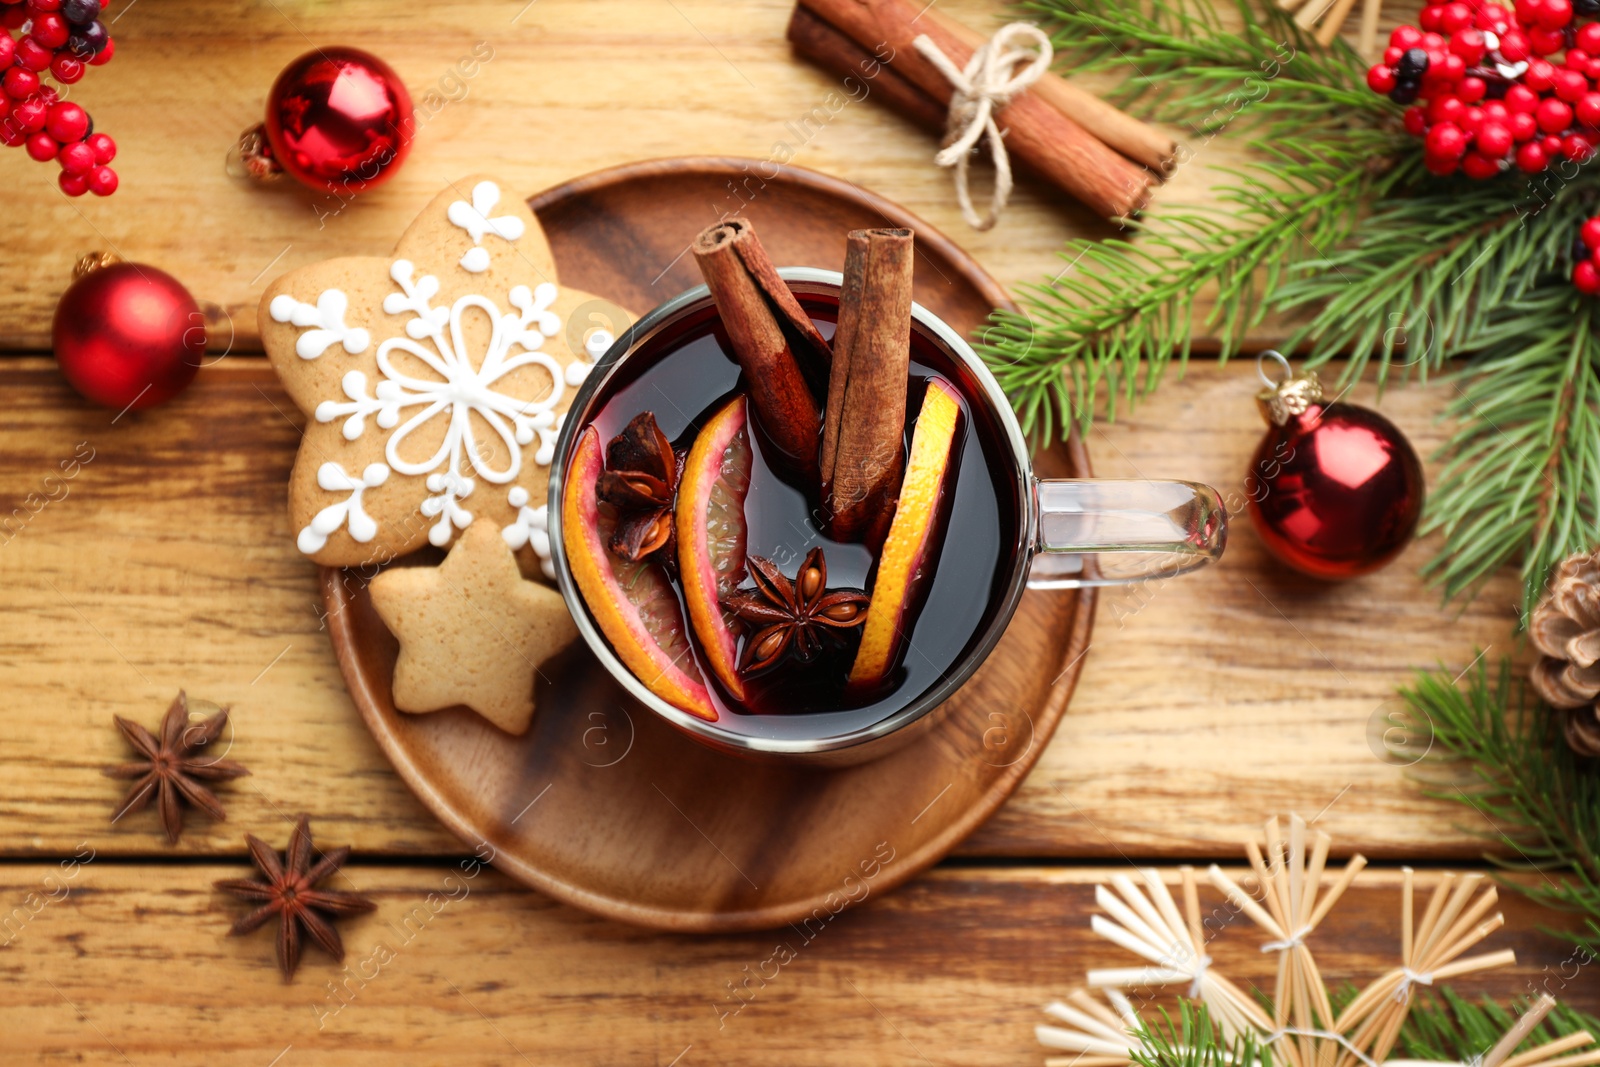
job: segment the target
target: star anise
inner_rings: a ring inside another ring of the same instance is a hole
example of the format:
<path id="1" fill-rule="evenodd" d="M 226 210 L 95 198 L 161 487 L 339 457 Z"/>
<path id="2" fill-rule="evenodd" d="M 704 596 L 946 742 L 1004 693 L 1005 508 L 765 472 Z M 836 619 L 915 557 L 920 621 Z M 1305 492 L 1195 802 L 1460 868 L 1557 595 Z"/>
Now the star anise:
<path id="1" fill-rule="evenodd" d="M 143 759 L 107 768 L 102 772 L 110 778 L 137 779 L 110 820 L 115 823 L 125 815 L 141 811 L 155 798 L 169 844 L 178 842 L 183 826 L 183 801 L 201 809 L 214 820 L 225 821 L 225 811 L 215 794 L 201 781 L 222 781 L 247 776 L 250 772 L 233 760 L 210 757 L 205 751 L 220 735 L 229 719 L 226 707 L 197 724 L 190 724 L 187 695 L 181 690 L 163 718 L 159 740 L 141 725 L 114 715 L 116 727 Z"/>
<path id="2" fill-rule="evenodd" d="M 351 854 L 348 845 L 328 852 L 312 867 L 310 860 L 314 851 L 308 816 L 301 814 L 291 835 L 284 858 L 281 862 L 275 850 L 251 834 L 245 837 L 253 861 L 265 877 L 262 881 L 243 879 L 220 880 L 213 884 L 216 889 L 260 906 L 233 924 L 229 936 L 250 933 L 274 917 L 278 917 L 277 960 L 285 979 L 291 978 L 300 960 L 301 930 L 337 960 L 344 960 L 344 947 L 333 922 L 340 916 L 371 911 L 377 906 L 373 901 L 351 892 L 314 887 L 335 873 Z"/>
<path id="3" fill-rule="evenodd" d="M 785 577 L 770 559 L 749 555 L 746 568 L 756 588 L 736 590 L 724 600 L 724 606 L 752 627 L 741 654 L 740 670 L 755 674 L 776 665 L 791 649 L 801 662 L 812 660 L 822 648 L 822 635 L 829 630 L 847 630 L 863 623 L 869 599 L 861 590 L 826 590 L 827 569 L 822 547 L 812 548 L 794 580 Z"/>
<path id="4" fill-rule="evenodd" d="M 609 544 L 612 551 L 635 563 L 669 544 L 673 537 L 673 505 L 681 464 L 651 411 L 636 416 L 607 446 L 606 467 L 597 480 L 597 497 L 617 509 L 618 519 Z"/>

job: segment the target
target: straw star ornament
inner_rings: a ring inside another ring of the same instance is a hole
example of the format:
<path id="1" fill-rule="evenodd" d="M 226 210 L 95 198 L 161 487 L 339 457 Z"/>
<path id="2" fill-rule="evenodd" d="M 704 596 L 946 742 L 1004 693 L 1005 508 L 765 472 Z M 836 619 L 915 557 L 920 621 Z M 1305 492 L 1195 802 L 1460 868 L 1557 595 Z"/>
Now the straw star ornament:
<path id="1" fill-rule="evenodd" d="M 1068 1026 L 1038 1025 L 1035 1037 L 1046 1047 L 1074 1052 L 1072 1057 L 1046 1057 L 1046 1067 L 1127 1067 L 1142 1044 L 1136 1034 L 1142 1027 L 1142 1021 L 1129 999 L 1115 988 L 1101 991 L 1110 1007 L 1083 990 L 1074 991 L 1064 1002 L 1058 1001 L 1046 1006 L 1044 1012 Z"/>
<path id="2" fill-rule="evenodd" d="M 1145 960 L 1144 965 L 1088 971 L 1085 982 L 1107 999 L 1079 991 L 1044 1008 L 1055 1022 L 1035 1028 L 1040 1044 L 1075 1055 L 1047 1057 L 1045 1067 L 1120 1067 L 1148 1060 L 1156 1037 L 1142 1023 L 1128 991 L 1171 986 L 1203 1005 L 1225 1043 L 1175 1049 L 1196 1067 L 1258 1067 L 1236 1063 L 1240 1048 L 1263 1064 L 1274 1058 L 1293 1067 L 1434 1067 L 1443 1062 L 1390 1059 L 1421 988 L 1516 963 L 1511 949 L 1468 954 L 1504 924 L 1495 888 L 1477 874 L 1444 876 L 1418 913 L 1413 871 L 1405 868 L 1401 899 L 1399 965 L 1380 975 L 1337 1011 L 1308 941 L 1366 865 L 1358 854 L 1324 887 L 1332 839 L 1294 816 L 1285 835 L 1278 818 L 1266 822 L 1265 850 L 1254 840 L 1244 846 L 1254 875 L 1243 885 L 1213 865 L 1207 880 L 1267 935 L 1261 951 L 1277 954 L 1277 976 L 1270 1000 L 1218 973 L 1208 953 L 1194 869 L 1181 867 L 1182 910 L 1155 869 L 1139 870 L 1139 881 L 1122 874 L 1096 889 L 1096 902 L 1105 914 L 1091 918 L 1093 932 Z M 1600 1048 L 1591 1032 L 1569 1025 L 1552 1040 L 1517 1053 L 1557 1005 L 1545 995 L 1532 1003 L 1494 1046 L 1451 1067 L 1593 1067 L 1600 1064 Z"/>
<path id="3" fill-rule="evenodd" d="M 1124 874 L 1111 879 L 1115 894 L 1105 886 L 1096 887 L 1096 902 L 1111 918 L 1095 915 L 1090 922 L 1095 933 L 1146 959 L 1149 965 L 1090 971 L 1086 979 L 1092 988 L 1124 991 L 1155 986 L 1185 986 L 1187 996 L 1204 1002 L 1230 1038 L 1242 1032 L 1271 1029 L 1271 1021 L 1247 992 L 1211 969 L 1212 959 L 1203 952 L 1206 944 L 1192 867 L 1182 869 L 1185 911 L 1180 914 L 1170 893 L 1155 869 L 1140 869 L 1143 890 Z"/>

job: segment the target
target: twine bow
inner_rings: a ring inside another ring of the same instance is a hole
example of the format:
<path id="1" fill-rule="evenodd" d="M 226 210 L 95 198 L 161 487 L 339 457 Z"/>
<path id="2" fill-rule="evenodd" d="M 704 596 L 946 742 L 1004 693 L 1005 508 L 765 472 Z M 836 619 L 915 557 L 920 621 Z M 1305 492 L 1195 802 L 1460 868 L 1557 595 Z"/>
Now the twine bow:
<path id="1" fill-rule="evenodd" d="M 1433 986 L 1434 976 L 1427 972 L 1420 972 L 1408 967 L 1402 967 L 1403 978 L 1395 993 L 1395 1000 L 1404 1001 L 1411 995 L 1413 985 Z"/>
<path id="2" fill-rule="evenodd" d="M 1196 959 L 1192 975 L 1193 979 L 1188 991 L 1187 996 L 1192 999 L 1200 998 L 1205 988 L 1205 978 L 1213 960 L 1209 955 L 1202 954 Z"/>
<path id="3" fill-rule="evenodd" d="M 1002 27 L 991 39 L 975 51 L 964 69 L 958 68 L 926 34 L 914 38 L 913 46 L 954 88 L 947 119 L 945 142 L 935 161 L 942 168 L 955 167 L 955 190 L 964 218 L 975 230 L 984 231 L 994 227 L 1005 207 L 1013 185 L 1009 158 L 994 115 L 1047 71 L 1054 55 L 1049 37 L 1032 24 L 1019 22 Z M 972 203 L 967 184 L 971 151 L 986 134 L 996 174 L 988 216 L 979 216 Z M 1018 71 L 1018 63 L 1027 63 Z"/>
<path id="4" fill-rule="evenodd" d="M 1278 951 L 1284 951 L 1305 946 L 1305 938 L 1313 931 L 1309 925 L 1302 927 L 1285 939 L 1269 941 L 1260 946 L 1260 951 L 1266 953 Z"/>

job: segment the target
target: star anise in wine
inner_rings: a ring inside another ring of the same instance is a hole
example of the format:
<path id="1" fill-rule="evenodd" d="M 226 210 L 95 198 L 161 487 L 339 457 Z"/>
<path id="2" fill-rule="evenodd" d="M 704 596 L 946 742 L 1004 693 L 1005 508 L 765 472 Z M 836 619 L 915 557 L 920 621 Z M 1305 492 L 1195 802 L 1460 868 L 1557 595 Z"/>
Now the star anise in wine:
<path id="1" fill-rule="evenodd" d="M 106 768 L 103 773 L 109 777 L 135 780 L 111 819 L 114 824 L 125 815 L 143 810 L 154 798 L 169 843 L 176 843 L 181 835 L 185 800 L 217 821 L 225 820 L 225 812 L 217 796 L 201 782 L 229 780 L 249 775 L 249 771 L 235 761 L 219 758 L 207 751 L 223 731 L 229 718 L 226 707 L 198 723 L 190 724 L 187 694 L 181 690 L 162 719 L 159 739 L 139 724 L 114 715 L 114 724 L 142 759 Z"/>
<path id="2" fill-rule="evenodd" d="M 795 579 L 786 578 L 771 560 L 755 555 L 748 556 L 747 569 L 755 588 L 736 590 L 725 599 L 723 605 L 751 627 L 741 654 L 740 670 L 746 673 L 759 673 L 777 664 L 791 651 L 800 662 L 812 660 L 821 650 L 823 635 L 831 630 L 846 630 L 862 625 L 870 599 L 860 590 L 828 590 L 826 564 L 822 547 L 815 547 L 808 553 Z"/>
<path id="3" fill-rule="evenodd" d="M 607 446 L 606 469 L 599 476 L 596 487 L 598 498 L 616 508 L 617 521 L 609 543 L 613 552 L 635 563 L 673 541 L 673 506 L 681 464 L 651 411 L 636 416 Z"/>
<path id="4" fill-rule="evenodd" d="M 317 884 L 336 873 L 351 853 L 348 845 L 328 852 L 313 866 L 310 861 L 314 851 L 308 816 L 301 814 L 291 834 L 283 861 L 269 845 L 250 834 L 245 837 L 252 859 L 265 880 L 231 879 L 214 882 L 214 888 L 260 906 L 234 923 L 229 935 L 241 935 L 255 930 L 276 916 L 279 921 L 277 941 L 277 961 L 285 979 L 292 977 L 300 958 L 302 931 L 338 961 L 344 958 L 343 943 L 333 923 L 340 916 L 372 911 L 377 904 L 362 896 L 346 891 L 316 888 Z"/>

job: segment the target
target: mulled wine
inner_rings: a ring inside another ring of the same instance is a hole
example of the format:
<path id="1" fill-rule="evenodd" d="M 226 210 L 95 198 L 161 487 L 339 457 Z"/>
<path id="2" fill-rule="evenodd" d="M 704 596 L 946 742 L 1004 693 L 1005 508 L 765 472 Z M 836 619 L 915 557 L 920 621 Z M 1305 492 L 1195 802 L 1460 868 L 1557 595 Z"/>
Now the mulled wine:
<path id="1" fill-rule="evenodd" d="M 581 438 L 570 460 L 563 513 L 569 560 L 591 617 L 632 673 L 659 697 L 728 731 L 767 738 L 801 740 L 846 735 L 895 715 L 962 667 L 1009 603 L 1023 546 L 1024 508 L 1007 439 L 972 372 L 920 323 L 912 324 L 903 392 L 905 418 L 889 466 L 906 474 L 887 500 L 870 500 L 859 531 L 842 535 L 813 454 L 777 440 L 751 397 L 762 387 L 745 368 L 718 307 L 708 302 L 662 327 L 628 355 L 587 407 L 588 466 Z M 892 567 L 904 572 L 893 622 L 890 645 L 874 670 L 862 667 L 872 605 Z M 940 476 L 916 485 L 919 417 L 943 404 L 954 419 Z M 807 291 L 798 297 L 811 326 L 831 346 L 841 317 L 838 295 Z M 892 557 L 897 536 L 886 520 L 915 506 L 928 509 L 926 528 L 913 554 Z M 822 434 L 830 368 L 800 360 L 804 388 L 819 402 L 815 433 Z M 715 586 L 716 620 L 695 619 L 695 581 Z M 585 576 L 582 552 L 603 553 L 609 585 Z M 598 489 L 586 514 L 582 505 L 584 483 Z M 847 447 L 841 444 L 834 479 L 842 478 Z M 710 706 L 693 705 L 699 684 Z"/>

